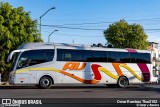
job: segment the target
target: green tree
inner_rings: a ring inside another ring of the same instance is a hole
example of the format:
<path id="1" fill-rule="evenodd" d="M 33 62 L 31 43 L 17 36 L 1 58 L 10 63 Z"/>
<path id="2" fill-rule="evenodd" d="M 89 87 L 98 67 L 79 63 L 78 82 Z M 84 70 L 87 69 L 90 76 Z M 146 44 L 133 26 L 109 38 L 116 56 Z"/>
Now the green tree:
<path id="1" fill-rule="evenodd" d="M 39 33 L 38 34 L 37 25 L 37 21 L 33 21 L 30 16 L 30 12 L 25 12 L 23 8 L 23 7 L 14 8 L 8 3 L 6 3 L 0 2 L 0 72 L 8 71 L 10 67 L 10 64 L 5 64 L 7 57 L 11 51 L 15 49 L 20 45 L 24 43 L 31 42 L 37 42 L 42 41 L 42 40 Z"/>
<path id="2" fill-rule="evenodd" d="M 106 30 L 104 32 L 105 39 L 107 40 L 108 44 L 109 44 L 116 48 L 127 48 L 142 49 L 146 49 L 148 45 L 147 38 L 148 36 L 146 35 L 142 26 L 138 24 L 128 24 L 125 20 L 121 20 L 118 22 L 116 22 L 108 26 L 110 27 Z"/>

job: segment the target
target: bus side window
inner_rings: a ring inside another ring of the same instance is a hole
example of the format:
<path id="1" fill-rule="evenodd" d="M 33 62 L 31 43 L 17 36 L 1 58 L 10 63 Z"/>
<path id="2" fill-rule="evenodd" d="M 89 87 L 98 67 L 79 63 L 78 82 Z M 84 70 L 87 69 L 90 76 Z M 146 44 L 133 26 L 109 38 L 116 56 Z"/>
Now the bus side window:
<path id="1" fill-rule="evenodd" d="M 130 53 L 131 63 L 151 63 L 150 58 L 150 54 L 148 53 Z"/>
<path id="2" fill-rule="evenodd" d="M 77 50 L 65 49 L 58 49 L 57 52 L 57 61 L 82 61 L 82 51 L 81 50 Z"/>
<path id="3" fill-rule="evenodd" d="M 91 51 L 85 50 L 83 52 L 83 61 L 86 62 L 92 62 L 93 58 L 93 54 L 92 56 Z"/>
<path id="4" fill-rule="evenodd" d="M 67 61 L 71 61 L 72 56 L 71 53 L 65 53 L 64 56 L 64 60 Z"/>
<path id="5" fill-rule="evenodd" d="M 122 62 L 126 63 L 130 63 L 129 53 L 127 52 L 114 52 L 108 51 L 108 62 L 115 62 L 124 63 Z"/>
<path id="6" fill-rule="evenodd" d="M 62 49 L 57 49 L 57 61 L 71 61 L 72 56 L 70 52 L 68 50 Z"/>

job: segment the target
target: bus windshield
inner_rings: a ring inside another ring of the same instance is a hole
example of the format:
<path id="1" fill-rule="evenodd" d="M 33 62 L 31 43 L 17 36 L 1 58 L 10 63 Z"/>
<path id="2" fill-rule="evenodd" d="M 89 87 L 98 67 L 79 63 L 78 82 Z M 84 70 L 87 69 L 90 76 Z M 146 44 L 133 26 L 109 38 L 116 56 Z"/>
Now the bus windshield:
<path id="1" fill-rule="evenodd" d="M 52 49 L 41 49 L 39 50 L 32 50 L 24 51 L 21 55 L 18 62 L 17 66 L 17 70 L 18 69 L 34 65 L 43 63 L 48 62 L 53 60 L 54 54 L 54 50 Z"/>

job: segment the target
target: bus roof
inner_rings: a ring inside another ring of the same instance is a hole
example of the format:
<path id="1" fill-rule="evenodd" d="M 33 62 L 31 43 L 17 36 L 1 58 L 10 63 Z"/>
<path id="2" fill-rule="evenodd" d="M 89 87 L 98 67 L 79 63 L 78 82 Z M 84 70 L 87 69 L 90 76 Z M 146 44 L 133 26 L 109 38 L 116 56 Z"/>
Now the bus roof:
<path id="1" fill-rule="evenodd" d="M 138 52 L 142 53 L 140 52 L 146 53 L 150 53 L 150 51 L 146 50 L 131 49 L 127 48 L 129 49 L 125 48 L 127 49 L 114 48 L 100 47 L 95 47 L 84 45 L 79 44 L 75 44 L 59 43 L 44 43 L 40 42 L 38 43 L 31 43 L 23 44 L 18 47 L 18 50 L 25 49 L 52 49 L 56 48 L 63 49 L 70 49 L 85 50 L 90 50 L 105 51 L 114 51 L 129 52 Z"/>

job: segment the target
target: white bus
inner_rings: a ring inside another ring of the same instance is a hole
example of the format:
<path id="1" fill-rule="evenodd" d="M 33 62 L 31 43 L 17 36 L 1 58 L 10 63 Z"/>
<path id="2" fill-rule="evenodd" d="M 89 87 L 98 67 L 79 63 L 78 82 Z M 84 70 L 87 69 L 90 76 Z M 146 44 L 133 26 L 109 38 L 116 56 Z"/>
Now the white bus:
<path id="1" fill-rule="evenodd" d="M 89 84 L 106 84 L 107 86 L 111 86 L 115 85 L 119 87 L 126 87 L 130 84 L 137 84 L 150 81 L 150 71 L 152 71 L 151 56 L 150 51 L 145 50 L 125 49 L 108 48 L 100 47 L 95 47 L 80 45 L 62 44 L 64 43 L 58 44 L 36 43 L 27 43 L 29 44 L 24 44 L 20 46 L 17 50 L 12 51 L 8 57 L 8 61 L 12 62 L 13 68 L 11 72 L 10 71 L 9 82 L 11 84 L 30 84 L 35 85 L 41 88 L 49 88 L 53 84 L 63 84 L 74 83 L 78 84 L 82 83 Z"/>

